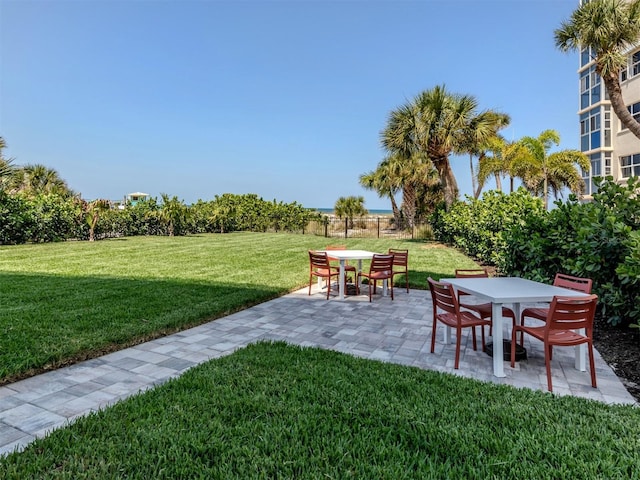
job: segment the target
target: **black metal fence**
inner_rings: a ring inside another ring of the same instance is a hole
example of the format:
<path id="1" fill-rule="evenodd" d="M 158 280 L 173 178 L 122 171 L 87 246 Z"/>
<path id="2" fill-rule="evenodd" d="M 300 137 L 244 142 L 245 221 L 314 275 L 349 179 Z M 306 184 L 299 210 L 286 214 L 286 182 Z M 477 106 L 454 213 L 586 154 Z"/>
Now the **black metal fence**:
<path id="1" fill-rule="evenodd" d="M 332 216 L 326 216 L 320 221 L 311 221 L 303 233 L 331 238 L 395 238 L 406 239 L 429 240 L 433 239 L 433 233 L 430 224 L 426 223 L 419 224 L 407 229 L 397 229 L 394 224 L 393 218 L 389 216 L 361 217 L 352 221 Z"/>

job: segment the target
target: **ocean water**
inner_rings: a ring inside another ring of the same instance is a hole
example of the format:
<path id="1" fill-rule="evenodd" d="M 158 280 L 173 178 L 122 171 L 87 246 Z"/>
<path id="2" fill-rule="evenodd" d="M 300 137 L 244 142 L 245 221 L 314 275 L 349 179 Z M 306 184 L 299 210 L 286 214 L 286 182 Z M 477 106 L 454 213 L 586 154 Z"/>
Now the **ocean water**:
<path id="1" fill-rule="evenodd" d="M 368 209 L 369 215 L 392 215 L 392 212 L 393 213 L 391 209 L 387 210 L 388 209 Z M 329 214 L 333 214 L 334 210 L 333 208 L 316 208 L 313 210 L 316 210 L 322 213 Z"/>

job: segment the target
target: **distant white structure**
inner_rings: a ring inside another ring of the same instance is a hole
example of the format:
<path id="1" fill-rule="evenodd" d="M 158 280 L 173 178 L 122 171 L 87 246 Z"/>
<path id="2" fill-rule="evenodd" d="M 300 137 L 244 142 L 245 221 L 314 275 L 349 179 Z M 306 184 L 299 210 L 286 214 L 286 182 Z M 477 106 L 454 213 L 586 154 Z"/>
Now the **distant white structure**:
<path id="1" fill-rule="evenodd" d="M 118 205 L 118 209 L 123 209 L 128 205 L 134 206 L 139 202 L 148 200 L 151 196 L 149 194 L 141 192 L 130 193 L 125 195 L 123 203 Z"/>

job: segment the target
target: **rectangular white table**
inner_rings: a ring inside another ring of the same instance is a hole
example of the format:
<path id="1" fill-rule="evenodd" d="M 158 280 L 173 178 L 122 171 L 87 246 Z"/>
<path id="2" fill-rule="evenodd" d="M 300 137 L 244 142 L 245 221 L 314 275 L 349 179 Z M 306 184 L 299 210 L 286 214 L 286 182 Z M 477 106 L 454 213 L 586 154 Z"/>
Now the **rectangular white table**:
<path id="1" fill-rule="evenodd" d="M 503 327 L 502 306 L 506 303 L 513 304 L 516 321 L 520 323 L 520 303 L 551 302 L 554 296 L 586 296 L 586 294 L 572 290 L 516 277 L 493 277 L 489 278 L 444 278 L 439 281 L 452 284 L 456 290 L 460 290 L 473 295 L 482 300 L 492 302 L 493 342 L 493 372 L 496 377 L 504 377 L 503 352 Z M 576 370 L 586 371 L 585 351 L 584 344 L 576 347 Z M 450 334 L 449 328 L 446 333 Z"/>
<path id="2" fill-rule="evenodd" d="M 326 252 L 329 257 L 339 260 L 340 265 L 339 284 L 339 299 L 344 301 L 345 295 L 344 289 L 345 279 L 345 265 L 347 260 L 358 260 L 358 264 L 355 281 L 357 281 L 357 273 L 362 270 L 362 259 L 372 259 L 375 252 L 373 252 L 362 250 L 327 250 Z M 386 294 L 386 281 L 383 286 L 383 294 Z"/>

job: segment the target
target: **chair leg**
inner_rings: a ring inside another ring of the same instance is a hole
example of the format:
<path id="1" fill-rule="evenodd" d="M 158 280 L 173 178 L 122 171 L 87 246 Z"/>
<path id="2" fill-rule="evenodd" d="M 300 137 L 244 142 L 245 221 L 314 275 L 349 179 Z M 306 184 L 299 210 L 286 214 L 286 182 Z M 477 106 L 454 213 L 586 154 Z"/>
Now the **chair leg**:
<path id="1" fill-rule="evenodd" d="M 593 346 L 591 342 L 588 343 L 588 348 L 590 367 L 592 386 L 593 388 L 597 388 L 596 379 L 595 363 L 594 361 Z"/>
<path id="2" fill-rule="evenodd" d="M 436 327 L 437 321 L 434 317 L 433 322 L 432 336 L 431 343 L 431 353 L 434 353 L 435 346 L 436 332 Z"/>
<path id="3" fill-rule="evenodd" d="M 551 360 L 551 346 L 547 345 L 545 345 L 545 364 L 547 376 L 548 384 L 548 391 L 552 393 L 552 381 L 550 364 Z"/>
<path id="4" fill-rule="evenodd" d="M 458 328 L 456 331 L 456 347 L 455 362 L 454 369 L 458 369 L 459 367 L 459 361 L 461 345 L 461 329 Z M 474 328 L 474 332 L 475 334 L 475 330 Z"/>
<path id="5" fill-rule="evenodd" d="M 311 293 L 312 281 L 313 276 L 314 275 L 310 274 L 309 286 L 309 290 L 308 294 L 310 297 Z"/>
<path id="6" fill-rule="evenodd" d="M 331 277 L 328 277 L 327 280 L 327 300 L 329 300 L 330 293 L 331 287 Z"/>
<path id="7" fill-rule="evenodd" d="M 477 350 L 476 333 L 475 327 L 471 327 L 472 334 L 473 346 L 474 351 Z"/>
<path id="8" fill-rule="evenodd" d="M 482 348 L 482 352 L 486 351 L 485 350 L 485 340 L 484 329 L 484 325 L 482 325 L 481 328 L 481 336 Z"/>
<path id="9" fill-rule="evenodd" d="M 515 328 L 512 329 L 511 347 L 510 358 L 510 362 L 511 368 L 515 368 L 515 364 L 516 342 L 516 338 L 517 332 Z M 522 337 L 523 331 L 522 333 L 521 331 L 521 339 Z"/>

